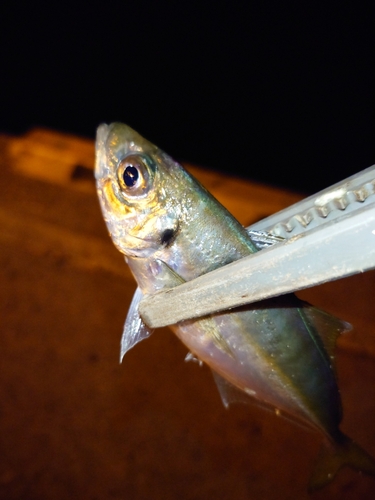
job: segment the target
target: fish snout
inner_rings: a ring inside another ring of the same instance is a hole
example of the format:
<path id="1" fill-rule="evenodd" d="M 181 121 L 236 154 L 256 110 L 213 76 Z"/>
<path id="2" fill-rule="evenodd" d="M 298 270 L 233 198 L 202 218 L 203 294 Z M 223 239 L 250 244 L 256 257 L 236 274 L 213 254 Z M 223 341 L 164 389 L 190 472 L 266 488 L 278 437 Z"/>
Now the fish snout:
<path id="1" fill-rule="evenodd" d="M 95 161 L 95 179 L 100 180 L 107 175 L 108 171 L 107 160 L 106 147 L 106 143 L 109 133 L 109 125 L 102 123 L 97 129 L 95 149 L 96 160 Z"/>

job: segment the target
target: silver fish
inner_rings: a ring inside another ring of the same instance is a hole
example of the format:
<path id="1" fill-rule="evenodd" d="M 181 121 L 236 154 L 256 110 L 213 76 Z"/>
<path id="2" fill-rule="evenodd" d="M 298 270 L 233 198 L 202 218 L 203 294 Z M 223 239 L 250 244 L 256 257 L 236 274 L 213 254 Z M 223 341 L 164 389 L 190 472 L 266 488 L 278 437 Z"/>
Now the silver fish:
<path id="1" fill-rule="evenodd" d="M 250 235 L 227 210 L 189 174 L 166 154 L 125 124 L 100 125 L 97 132 L 95 173 L 100 204 L 110 234 L 116 247 L 123 253 L 138 284 L 125 324 L 121 345 L 121 359 L 128 350 L 151 333 L 138 314 L 138 305 L 143 296 L 165 288 L 170 288 L 255 252 L 263 245 Z M 339 426 L 342 417 L 341 402 L 333 365 L 333 348 L 338 334 L 351 326 L 298 299 L 292 294 L 194 320 L 184 321 L 171 328 L 192 353 L 191 357 L 205 363 L 212 369 L 225 405 L 248 396 L 275 410 L 277 414 L 284 413 L 320 431 L 329 445 L 329 451 L 323 453 L 310 482 L 311 489 L 315 489 L 329 482 L 340 467 L 346 464 L 364 472 L 375 475 L 375 461 L 364 451 L 340 431 Z"/>

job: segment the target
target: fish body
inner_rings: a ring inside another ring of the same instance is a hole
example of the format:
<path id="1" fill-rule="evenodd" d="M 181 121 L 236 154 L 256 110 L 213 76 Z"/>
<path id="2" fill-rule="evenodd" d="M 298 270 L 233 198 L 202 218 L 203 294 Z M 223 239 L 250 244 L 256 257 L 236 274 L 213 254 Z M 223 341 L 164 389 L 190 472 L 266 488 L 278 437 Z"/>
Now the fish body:
<path id="1" fill-rule="evenodd" d="M 117 248 L 124 254 L 139 287 L 134 299 L 125 325 L 122 343 L 122 355 L 137 342 L 150 334 L 138 315 L 137 306 L 141 297 L 165 288 L 170 288 L 258 251 L 258 247 L 237 220 L 196 180 L 166 154 L 126 125 L 115 123 L 110 125 L 102 125 L 98 128 L 96 148 L 96 174 L 98 194 L 103 214 L 110 234 Z M 312 481 L 313 488 L 326 483 L 341 465 L 348 463 L 366 472 L 375 473 L 374 461 L 339 430 L 342 414 L 340 397 L 333 365 L 333 346 L 338 333 L 348 329 L 349 325 L 299 300 L 292 294 L 197 319 L 185 321 L 173 326 L 173 330 L 194 356 L 205 363 L 213 370 L 225 405 L 244 394 L 279 412 L 287 414 L 319 430 L 334 449 L 317 469 Z"/>

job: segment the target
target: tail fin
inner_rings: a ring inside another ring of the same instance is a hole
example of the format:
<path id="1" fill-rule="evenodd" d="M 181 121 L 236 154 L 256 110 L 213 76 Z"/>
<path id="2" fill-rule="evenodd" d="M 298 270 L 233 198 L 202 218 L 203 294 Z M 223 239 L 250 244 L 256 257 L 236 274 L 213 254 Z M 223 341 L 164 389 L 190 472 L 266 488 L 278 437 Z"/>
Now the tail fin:
<path id="1" fill-rule="evenodd" d="M 342 434 L 339 443 L 330 446 L 330 448 L 324 447 L 321 451 L 316 466 L 310 479 L 309 488 L 309 493 L 323 487 L 331 481 L 342 467 L 348 466 L 360 472 L 371 475 L 375 477 L 375 460 L 363 449 L 349 438 Z"/>

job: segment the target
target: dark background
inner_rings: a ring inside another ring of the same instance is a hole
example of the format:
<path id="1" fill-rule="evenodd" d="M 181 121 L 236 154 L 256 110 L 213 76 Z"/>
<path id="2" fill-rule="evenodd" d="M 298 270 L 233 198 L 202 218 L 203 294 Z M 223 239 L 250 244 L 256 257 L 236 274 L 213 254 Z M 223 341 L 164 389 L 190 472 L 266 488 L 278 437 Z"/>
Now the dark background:
<path id="1" fill-rule="evenodd" d="M 0 131 L 19 134 L 34 126 L 44 126 L 93 138 L 99 122 L 124 121 L 176 158 L 242 176 L 308 193 L 325 187 L 375 163 L 374 90 L 374 2 L 357 2 L 334 2 L 175 2 L 145 1 L 131 2 L 19 3 L 1 8 L 1 94 Z"/>

